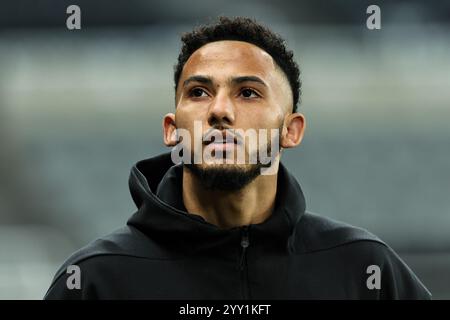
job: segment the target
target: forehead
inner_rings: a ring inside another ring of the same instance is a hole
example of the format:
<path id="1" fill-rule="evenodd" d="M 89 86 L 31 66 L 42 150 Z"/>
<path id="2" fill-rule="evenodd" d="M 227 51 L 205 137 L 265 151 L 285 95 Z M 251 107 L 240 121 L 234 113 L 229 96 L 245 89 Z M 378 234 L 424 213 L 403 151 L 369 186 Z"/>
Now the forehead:
<path id="1" fill-rule="evenodd" d="M 183 68 L 182 77 L 194 74 L 206 74 L 214 76 L 214 72 L 220 71 L 221 74 L 251 74 L 266 78 L 273 76 L 276 70 L 276 65 L 272 57 L 264 50 L 252 44 L 241 41 L 225 40 L 206 44 L 194 52 L 188 59 Z"/>

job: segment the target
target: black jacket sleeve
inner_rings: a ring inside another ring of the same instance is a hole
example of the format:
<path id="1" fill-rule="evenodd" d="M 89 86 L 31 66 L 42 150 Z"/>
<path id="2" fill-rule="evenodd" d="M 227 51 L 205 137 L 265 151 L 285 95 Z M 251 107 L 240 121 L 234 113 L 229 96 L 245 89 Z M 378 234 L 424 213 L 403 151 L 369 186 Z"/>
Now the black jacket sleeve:
<path id="1" fill-rule="evenodd" d="M 92 265 L 96 257 L 90 259 L 75 263 L 80 269 L 80 288 L 73 287 L 73 273 L 67 272 L 67 267 L 72 263 L 67 262 L 62 266 L 56 274 L 44 298 L 46 300 L 94 300 L 99 298 L 96 293 L 94 269 L 92 269 Z"/>
<path id="2" fill-rule="evenodd" d="M 382 272 L 382 287 L 386 288 L 386 290 L 381 290 L 381 298 L 395 300 L 399 299 L 404 300 L 432 300 L 432 295 L 420 280 L 406 264 L 390 247 L 386 246 L 384 251 L 385 255 L 383 271 Z"/>

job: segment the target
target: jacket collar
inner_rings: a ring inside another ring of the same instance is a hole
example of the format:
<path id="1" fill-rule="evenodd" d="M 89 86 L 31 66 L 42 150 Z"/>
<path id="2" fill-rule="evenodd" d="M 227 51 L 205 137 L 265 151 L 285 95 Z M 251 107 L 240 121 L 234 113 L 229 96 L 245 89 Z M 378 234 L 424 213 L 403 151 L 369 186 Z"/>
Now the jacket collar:
<path id="1" fill-rule="evenodd" d="M 156 241 L 161 241 L 165 244 L 172 244 L 181 250 L 194 247 L 200 250 L 204 247 L 212 246 L 218 241 L 222 243 L 233 240 L 239 235 L 242 228 L 222 229 L 205 221 L 201 216 L 186 212 L 182 199 L 182 164 L 174 165 L 168 152 L 156 157 L 140 161 L 132 168 L 129 181 L 130 192 L 138 210 L 129 220 L 128 224 L 137 228 Z M 305 199 L 299 184 L 281 162 L 278 173 L 278 181 L 276 201 L 274 211 L 270 217 L 260 224 L 249 225 L 250 235 L 256 243 L 265 243 L 267 248 L 281 246 L 286 248 L 292 243 L 296 228 L 305 211 Z"/>

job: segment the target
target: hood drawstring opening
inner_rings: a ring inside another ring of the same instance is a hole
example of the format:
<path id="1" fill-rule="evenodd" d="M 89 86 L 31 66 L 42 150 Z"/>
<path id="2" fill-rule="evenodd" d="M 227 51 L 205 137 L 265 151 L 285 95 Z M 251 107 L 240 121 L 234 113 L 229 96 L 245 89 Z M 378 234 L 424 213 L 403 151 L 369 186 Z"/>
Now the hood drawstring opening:
<path id="1" fill-rule="evenodd" d="M 241 253 L 240 264 L 239 263 L 240 270 L 243 270 L 244 268 L 245 258 L 246 250 L 249 245 L 248 228 L 244 228 L 243 231 L 243 232 L 240 245 L 241 245 L 242 249 Z"/>

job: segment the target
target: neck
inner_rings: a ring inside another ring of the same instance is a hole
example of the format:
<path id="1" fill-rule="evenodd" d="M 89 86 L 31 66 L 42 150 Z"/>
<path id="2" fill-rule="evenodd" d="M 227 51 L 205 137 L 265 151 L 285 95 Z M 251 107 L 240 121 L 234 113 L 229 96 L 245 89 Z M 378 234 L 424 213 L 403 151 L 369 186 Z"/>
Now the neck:
<path id="1" fill-rule="evenodd" d="M 277 174 L 267 175 L 260 175 L 242 189 L 233 191 L 211 190 L 205 189 L 198 177 L 189 170 L 183 169 L 183 202 L 188 212 L 200 215 L 208 222 L 218 226 L 220 228 L 226 229 L 245 225 L 262 223 L 271 215 L 274 208 L 277 189 Z"/>

